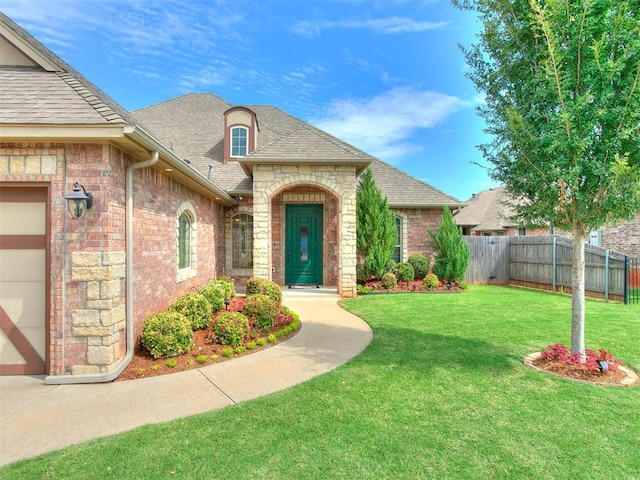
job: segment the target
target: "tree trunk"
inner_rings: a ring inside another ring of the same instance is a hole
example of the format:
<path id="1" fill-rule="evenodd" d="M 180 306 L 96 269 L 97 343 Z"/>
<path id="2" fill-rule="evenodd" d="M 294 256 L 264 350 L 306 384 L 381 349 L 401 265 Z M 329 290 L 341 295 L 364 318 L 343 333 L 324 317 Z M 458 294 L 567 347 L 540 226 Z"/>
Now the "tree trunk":
<path id="1" fill-rule="evenodd" d="M 585 349 L 585 249 L 586 235 L 580 227 L 574 225 L 573 232 L 572 277 L 572 317 L 571 340 L 571 350 L 572 354 L 578 354 L 582 363 L 586 360 Z"/>

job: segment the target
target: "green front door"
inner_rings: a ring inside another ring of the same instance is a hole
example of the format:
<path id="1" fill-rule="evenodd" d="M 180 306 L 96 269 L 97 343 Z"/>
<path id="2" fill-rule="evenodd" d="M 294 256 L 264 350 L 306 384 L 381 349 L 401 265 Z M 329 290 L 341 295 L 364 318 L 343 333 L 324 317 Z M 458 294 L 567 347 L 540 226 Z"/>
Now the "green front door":
<path id="1" fill-rule="evenodd" d="M 323 205 L 286 205 L 286 212 L 285 279 L 286 285 L 308 285 L 313 284 L 318 285 L 322 284 L 323 242 L 323 223 L 322 219 Z"/>

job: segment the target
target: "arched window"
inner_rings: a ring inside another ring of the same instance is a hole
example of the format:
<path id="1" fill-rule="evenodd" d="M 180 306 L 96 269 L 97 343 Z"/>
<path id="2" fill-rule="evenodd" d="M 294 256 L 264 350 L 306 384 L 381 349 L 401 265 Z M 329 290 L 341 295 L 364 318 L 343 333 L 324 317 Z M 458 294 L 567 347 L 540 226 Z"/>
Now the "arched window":
<path id="1" fill-rule="evenodd" d="M 253 215 L 241 213 L 232 217 L 232 269 L 249 269 L 253 268 Z"/>
<path id="2" fill-rule="evenodd" d="M 192 242 L 191 235 L 191 220 L 189 216 L 185 211 L 179 216 L 178 239 L 178 268 L 183 269 L 191 267 L 191 246 Z"/>
<path id="3" fill-rule="evenodd" d="M 395 220 L 396 224 L 397 238 L 397 242 L 394 249 L 392 259 L 397 263 L 402 262 L 403 230 L 403 219 L 400 215 L 396 215 Z"/>
<path id="4" fill-rule="evenodd" d="M 244 127 L 232 127 L 231 130 L 231 146 L 230 150 L 231 154 L 231 157 L 243 157 L 247 155 L 248 151 L 248 128 Z"/>

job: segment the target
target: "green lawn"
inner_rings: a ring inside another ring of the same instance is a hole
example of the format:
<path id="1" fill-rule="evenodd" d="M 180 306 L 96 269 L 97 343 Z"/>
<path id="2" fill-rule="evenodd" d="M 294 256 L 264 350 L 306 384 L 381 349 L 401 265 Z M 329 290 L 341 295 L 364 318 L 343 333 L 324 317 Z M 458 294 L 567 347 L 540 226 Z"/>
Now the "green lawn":
<path id="1" fill-rule="evenodd" d="M 570 297 L 517 289 L 472 286 L 467 293 L 446 295 L 411 294 L 361 297 L 343 302 L 345 307 L 370 322 L 376 337 L 362 355 L 342 367 L 289 390 L 235 406 L 82 444 L 0 469 L 1 479 L 240 479 L 488 479 L 640 479 L 640 388 L 600 387 L 557 378 L 525 367 L 521 358 L 554 342 L 570 342 Z M 607 348 L 635 370 L 640 370 L 640 305 L 607 304 L 588 300 L 586 337 L 588 348 Z"/>

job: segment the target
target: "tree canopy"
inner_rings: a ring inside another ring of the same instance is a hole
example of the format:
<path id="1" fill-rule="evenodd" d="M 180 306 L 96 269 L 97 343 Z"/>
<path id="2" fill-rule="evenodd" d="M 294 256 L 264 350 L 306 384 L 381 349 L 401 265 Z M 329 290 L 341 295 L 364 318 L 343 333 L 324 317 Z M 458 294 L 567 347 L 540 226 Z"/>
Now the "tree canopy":
<path id="1" fill-rule="evenodd" d="M 609 223 L 632 218 L 640 209 L 640 11 L 638 0 L 453 0 L 454 5 L 477 12 L 482 25 L 477 44 L 462 48 L 471 70 L 468 76 L 485 96 L 485 102 L 479 109 L 492 140 L 480 148 L 490 167 L 490 175 L 505 185 L 520 220 L 525 224 L 539 224 L 542 219 L 573 235 L 574 243 L 572 286 L 574 299 L 573 308 L 572 351 L 584 352 L 584 286 L 584 244 L 589 232 Z"/>

